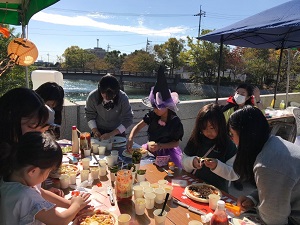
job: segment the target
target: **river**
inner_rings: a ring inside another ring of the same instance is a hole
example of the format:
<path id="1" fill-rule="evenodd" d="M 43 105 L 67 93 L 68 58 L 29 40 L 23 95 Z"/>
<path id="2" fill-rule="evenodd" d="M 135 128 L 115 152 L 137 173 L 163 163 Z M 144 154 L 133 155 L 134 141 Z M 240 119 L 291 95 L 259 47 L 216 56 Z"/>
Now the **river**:
<path id="1" fill-rule="evenodd" d="M 99 82 L 95 81 L 83 80 L 78 80 L 64 79 L 64 87 L 65 95 L 66 99 L 67 99 L 73 102 L 80 101 L 85 101 L 89 93 L 93 90 L 97 88 Z M 125 85 L 124 86 L 124 90 L 130 99 L 140 99 L 145 97 L 149 95 L 150 90 L 141 89 L 135 88 Z M 201 96 L 196 96 L 183 94 L 179 94 L 179 98 L 181 101 L 190 100 L 197 100 L 202 99 Z"/>

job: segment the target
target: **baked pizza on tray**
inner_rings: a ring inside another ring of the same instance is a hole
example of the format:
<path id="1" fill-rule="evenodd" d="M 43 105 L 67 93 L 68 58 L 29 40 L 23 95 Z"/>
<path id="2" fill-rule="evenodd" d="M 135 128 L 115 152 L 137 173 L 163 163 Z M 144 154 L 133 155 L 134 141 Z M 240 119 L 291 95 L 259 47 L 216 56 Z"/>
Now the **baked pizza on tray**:
<path id="1" fill-rule="evenodd" d="M 128 149 L 124 150 L 122 154 L 123 154 L 123 156 L 127 157 L 132 158 L 132 155 L 134 151 L 138 151 L 142 154 L 142 158 L 148 155 L 148 151 L 146 149 L 142 148 L 133 148 L 129 150 Z"/>
<path id="2" fill-rule="evenodd" d="M 82 214 L 75 218 L 75 219 L 72 224 L 73 225 L 117 225 L 117 223 L 118 223 L 116 218 L 114 215 L 107 211 L 97 210 L 96 210 Z"/>
<path id="3" fill-rule="evenodd" d="M 59 178 L 61 175 L 71 173 L 69 172 L 74 172 L 79 173 L 79 169 L 76 165 L 72 164 L 63 163 L 57 170 L 53 171 L 49 174 L 49 177 L 54 178 Z"/>
<path id="4" fill-rule="evenodd" d="M 198 184 L 194 184 L 188 185 L 185 189 L 185 195 L 191 199 L 199 202 L 208 203 L 208 196 L 211 194 L 216 194 L 222 197 L 222 194 L 220 190 L 212 185 L 207 184 L 203 183 L 196 183 Z"/>

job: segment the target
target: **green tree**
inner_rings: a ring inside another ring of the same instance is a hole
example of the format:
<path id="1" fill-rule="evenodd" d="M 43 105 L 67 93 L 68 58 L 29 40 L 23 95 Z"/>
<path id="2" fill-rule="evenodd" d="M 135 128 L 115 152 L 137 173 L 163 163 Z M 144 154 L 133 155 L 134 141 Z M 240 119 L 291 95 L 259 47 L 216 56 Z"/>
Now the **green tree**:
<path id="1" fill-rule="evenodd" d="M 185 41 L 181 39 L 177 40 L 176 38 L 169 38 L 168 41 L 163 44 L 159 45 L 154 45 L 154 50 L 156 54 L 158 61 L 163 64 L 169 67 L 170 69 L 170 74 L 173 75 L 174 73 L 174 69 L 176 69 L 183 65 L 184 63 L 181 59 L 180 55 L 183 50 L 184 52 L 184 45 Z"/>
<path id="2" fill-rule="evenodd" d="M 141 72 L 152 73 L 152 72 L 156 67 L 157 64 L 155 60 L 155 56 L 143 50 L 136 50 L 136 51 L 130 54 L 125 58 L 122 66 L 122 70 L 134 72 Z"/>
<path id="3" fill-rule="evenodd" d="M 63 67 L 66 68 L 77 68 L 86 69 L 86 63 L 94 60 L 96 56 L 93 54 L 77 46 L 71 46 L 64 51 L 63 56 L 65 58 L 65 62 L 63 63 Z"/>
<path id="4" fill-rule="evenodd" d="M 107 64 L 108 63 L 110 66 L 109 70 L 110 69 L 114 70 L 115 72 L 119 72 L 121 69 L 123 63 L 126 56 L 126 54 L 125 53 L 121 54 L 121 52 L 116 50 L 114 50 L 112 51 L 107 53 L 104 58 Z"/>

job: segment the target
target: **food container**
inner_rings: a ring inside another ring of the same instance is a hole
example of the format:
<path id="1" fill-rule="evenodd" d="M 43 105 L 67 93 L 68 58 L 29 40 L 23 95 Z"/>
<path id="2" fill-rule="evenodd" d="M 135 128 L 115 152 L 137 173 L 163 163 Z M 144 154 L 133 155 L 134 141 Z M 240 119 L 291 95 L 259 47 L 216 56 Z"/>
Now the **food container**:
<path id="1" fill-rule="evenodd" d="M 126 200 L 128 200 L 132 198 L 133 191 L 132 190 L 132 174 L 131 170 L 128 170 L 124 169 L 119 171 L 118 171 L 116 175 L 116 191 L 117 201 Z"/>

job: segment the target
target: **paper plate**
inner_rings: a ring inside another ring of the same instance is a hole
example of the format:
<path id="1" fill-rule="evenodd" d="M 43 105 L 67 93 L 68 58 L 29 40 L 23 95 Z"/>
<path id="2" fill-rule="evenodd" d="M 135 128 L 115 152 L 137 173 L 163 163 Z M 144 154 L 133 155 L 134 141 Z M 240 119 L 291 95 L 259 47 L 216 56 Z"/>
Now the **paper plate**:
<path id="1" fill-rule="evenodd" d="M 191 199 L 195 201 L 201 202 L 203 203 L 207 203 L 209 202 L 208 197 L 209 194 L 218 194 L 221 198 L 222 196 L 222 194 L 220 190 L 212 185 L 207 184 L 203 183 L 195 183 L 197 184 L 192 184 L 187 186 L 185 189 L 185 195 Z M 191 190 L 189 189 L 193 187 L 196 189 L 200 189 L 199 190 L 194 192 L 201 193 L 199 192 L 201 190 L 203 191 L 203 195 L 207 196 L 205 197 L 198 197 L 192 194 Z"/>

